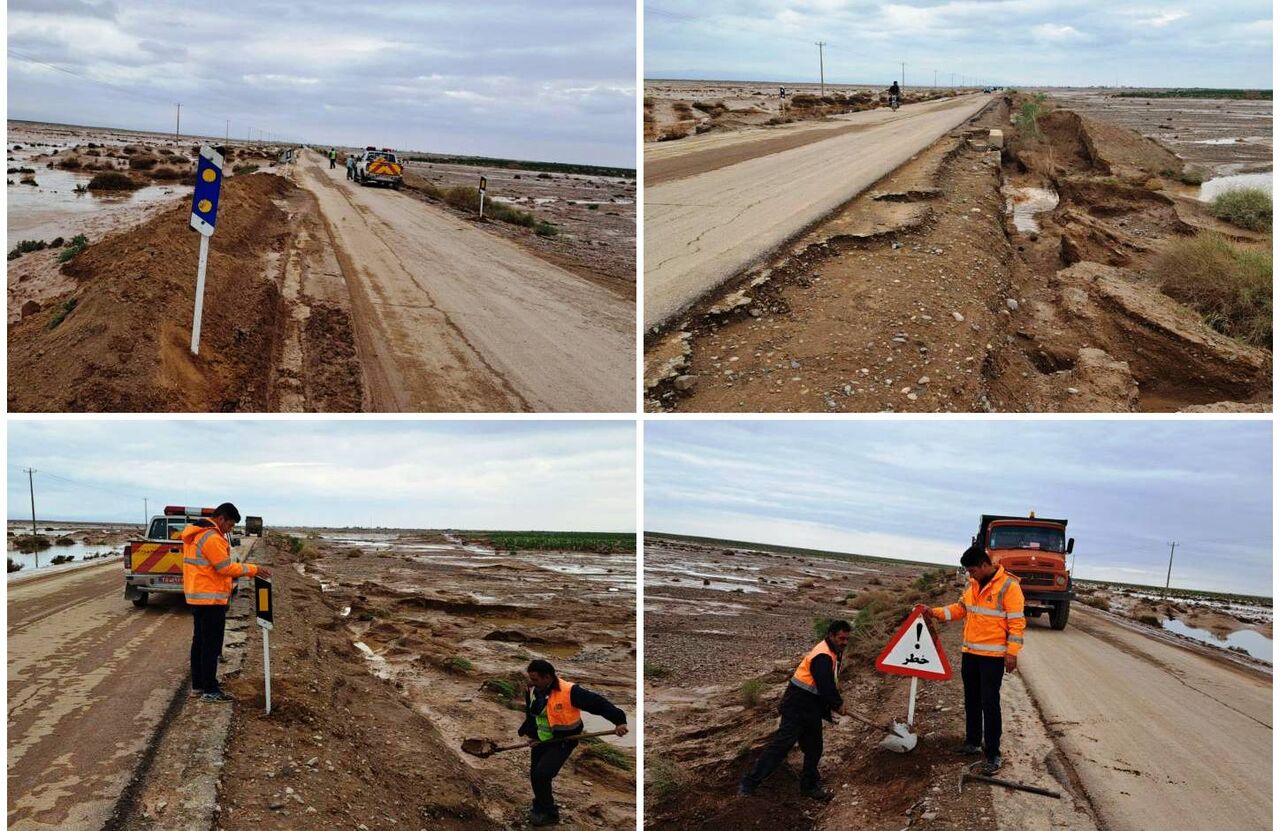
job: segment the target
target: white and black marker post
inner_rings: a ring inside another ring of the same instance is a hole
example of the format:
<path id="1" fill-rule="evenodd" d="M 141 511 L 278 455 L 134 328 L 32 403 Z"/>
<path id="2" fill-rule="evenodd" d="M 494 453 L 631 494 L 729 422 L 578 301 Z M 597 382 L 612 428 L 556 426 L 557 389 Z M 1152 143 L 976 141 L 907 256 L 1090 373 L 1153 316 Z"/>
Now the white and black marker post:
<path id="1" fill-rule="evenodd" d="M 263 641 L 263 656 L 265 707 L 265 713 L 270 716 L 271 710 L 271 681 L 269 635 L 273 627 L 273 610 L 272 581 L 255 575 L 256 621 L 262 629 Z"/>
<path id="2" fill-rule="evenodd" d="M 484 204 L 487 188 L 487 179 L 484 175 L 480 177 L 479 194 L 479 216 L 482 220 L 484 216 Z"/>
<path id="3" fill-rule="evenodd" d="M 223 173 L 224 155 L 212 146 L 202 146 L 199 153 L 189 226 L 201 235 L 191 346 L 192 353 L 198 356 L 206 269 L 209 240 L 215 229 L 218 203 Z"/>

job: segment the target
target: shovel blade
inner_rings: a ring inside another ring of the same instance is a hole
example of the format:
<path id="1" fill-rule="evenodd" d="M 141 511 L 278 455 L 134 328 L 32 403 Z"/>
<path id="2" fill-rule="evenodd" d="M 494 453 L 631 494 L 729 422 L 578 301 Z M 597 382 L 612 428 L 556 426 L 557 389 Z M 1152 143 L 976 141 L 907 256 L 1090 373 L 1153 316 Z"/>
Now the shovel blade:
<path id="1" fill-rule="evenodd" d="M 471 738 L 465 740 L 462 744 L 462 750 L 466 753 L 483 758 L 486 758 L 492 755 L 496 746 L 492 740 Z"/>
<path id="2" fill-rule="evenodd" d="M 917 743 L 917 737 L 907 725 L 895 722 L 891 733 L 880 742 L 880 747 L 897 753 L 906 753 L 914 749 Z"/>

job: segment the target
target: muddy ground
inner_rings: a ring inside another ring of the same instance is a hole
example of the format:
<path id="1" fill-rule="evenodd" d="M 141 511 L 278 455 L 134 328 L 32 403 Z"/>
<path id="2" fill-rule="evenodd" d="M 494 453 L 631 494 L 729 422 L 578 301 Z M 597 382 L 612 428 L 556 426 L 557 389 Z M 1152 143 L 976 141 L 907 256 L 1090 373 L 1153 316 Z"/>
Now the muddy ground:
<path id="1" fill-rule="evenodd" d="M 905 720 L 909 681 L 874 671 L 874 659 L 914 603 L 952 603 L 961 590 L 953 569 L 934 570 L 910 564 L 850 558 L 807 556 L 649 536 L 646 540 L 645 650 L 646 764 L 646 827 L 658 829 L 859 829 L 947 828 L 960 829 L 1095 828 L 1084 802 L 1072 796 L 1069 774 L 1019 680 L 1009 680 L 1004 689 L 1006 777 L 1065 792 L 1061 802 L 992 792 L 985 786 L 956 787 L 965 759 L 951 752 L 964 740 L 962 689 L 959 682 L 960 626 L 941 628 L 942 644 L 956 674 L 950 682 L 922 682 L 917 700 L 918 747 L 900 756 L 877 748 L 881 734 L 850 719 L 825 728 L 822 773 L 835 798 L 825 805 L 798 796 L 799 751 L 749 799 L 735 796 L 737 779 L 751 766 L 777 724 L 776 705 L 800 657 L 814 644 L 815 619 L 846 618 L 858 628 L 842 667 L 841 680 L 846 706 L 876 721 Z"/>
<path id="2" fill-rule="evenodd" d="M 521 750 L 482 760 L 461 752 L 462 739 L 477 736 L 511 744 L 522 718 L 512 700 L 521 700 L 522 669 L 534 656 L 550 659 L 563 676 L 603 693 L 631 715 L 635 705 L 635 558 L 544 551 L 501 555 L 433 533 L 312 535 L 296 550 L 275 540 L 276 628 L 273 634 L 273 714 L 262 716 L 261 654 L 252 652 L 232 690 L 242 696 L 228 747 L 219 827 L 225 830 L 364 826 L 372 830 L 523 828 L 528 804 L 527 755 Z M 555 782 L 565 828 L 621 828 L 635 822 L 634 734 L 608 743 L 580 746 Z"/>
<path id="3" fill-rule="evenodd" d="M 1259 633 L 1269 639 L 1273 637 L 1273 609 L 1262 599 L 1235 599 L 1217 595 L 1176 591 L 1165 600 L 1159 588 L 1133 587 L 1078 581 L 1078 593 L 1086 604 L 1133 620 L 1156 619 L 1174 619 L 1196 628 L 1206 630 L 1219 638 L 1225 638 L 1232 633 L 1247 630 Z"/>
<path id="4" fill-rule="evenodd" d="M 635 297 L 636 271 L 636 179 L 432 162 L 408 161 L 405 171 L 409 191 L 435 205 L 443 204 L 424 195 L 413 186 L 421 180 L 442 188 L 478 186 L 480 176 L 486 176 L 488 198 L 532 214 L 538 219 L 555 225 L 559 232 L 553 236 L 540 236 L 526 228 L 503 222 L 486 222 L 485 229 L 511 239 L 551 262 L 630 297 Z"/>
<path id="5" fill-rule="evenodd" d="M 1184 162 L 1171 152 L 1127 129 L 1058 108 L 1040 117 L 1041 136 L 1020 140 L 1009 120 L 1019 102 L 1004 98 L 808 231 L 765 266 L 743 275 L 700 304 L 683 322 L 647 343 L 645 380 L 647 410 L 752 411 L 1171 411 L 1193 407 L 1233 410 L 1267 410 L 1271 400 L 1271 353 L 1214 332 L 1196 313 L 1162 293 L 1153 265 L 1166 242 L 1201 231 L 1219 232 L 1243 247 L 1265 248 L 1268 237 L 1229 226 L 1211 217 L 1181 178 Z M 1013 210 L 1033 187 L 1053 192 L 1056 201 L 1027 228 Z M 992 128 L 1009 137 L 999 149 L 987 143 Z"/>
<path id="6" fill-rule="evenodd" d="M 692 81 L 648 79 L 645 83 L 644 115 L 645 141 L 667 141 L 710 132 L 723 132 L 827 118 L 832 115 L 886 106 L 888 83 L 880 87 L 840 84 L 783 84 L 763 82 Z M 910 103 L 951 96 L 972 90 L 950 89 L 906 88 L 902 103 Z M 785 87 L 786 97 L 779 96 L 779 86 Z M 819 101 L 824 92 L 828 101 Z"/>

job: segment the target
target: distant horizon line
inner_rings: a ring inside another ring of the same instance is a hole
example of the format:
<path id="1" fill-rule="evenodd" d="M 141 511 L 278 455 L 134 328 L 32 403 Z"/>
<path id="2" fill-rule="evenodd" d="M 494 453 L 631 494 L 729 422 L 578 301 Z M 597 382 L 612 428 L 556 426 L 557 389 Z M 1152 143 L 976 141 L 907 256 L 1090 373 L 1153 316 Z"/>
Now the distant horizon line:
<path id="1" fill-rule="evenodd" d="M 512 527 L 508 528 L 491 527 L 483 528 L 467 528 L 460 526 L 441 526 L 425 527 L 405 525 L 323 525 L 288 523 L 271 525 L 263 523 L 267 530 L 274 528 L 299 528 L 376 530 L 383 529 L 421 531 L 444 530 L 475 531 L 494 531 L 540 533 L 590 533 L 613 534 L 637 534 L 637 531 L 521 528 Z M 126 520 L 84 519 L 36 517 L 35 523 L 65 523 L 111 525 L 143 525 L 147 524 Z M 8 524 L 31 525 L 31 517 L 6 519 Z"/>
<path id="2" fill-rule="evenodd" d="M 1008 82 L 995 84 L 1001 88 L 1022 87 L 1037 89 L 1103 89 L 1126 90 L 1225 90 L 1247 92 L 1273 92 L 1273 87 L 1235 87 L 1174 85 L 1158 86 L 1094 84 L 1045 84 Z M 876 87 L 884 84 L 862 82 L 768 79 L 660 77 L 644 77 L 643 83 L 657 82 L 737 83 L 784 84 L 807 84 L 831 86 L 863 86 Z M 988 84 L 909 84 L 908 87 L 938 89 L 972 89 L 989 86 Z"/>

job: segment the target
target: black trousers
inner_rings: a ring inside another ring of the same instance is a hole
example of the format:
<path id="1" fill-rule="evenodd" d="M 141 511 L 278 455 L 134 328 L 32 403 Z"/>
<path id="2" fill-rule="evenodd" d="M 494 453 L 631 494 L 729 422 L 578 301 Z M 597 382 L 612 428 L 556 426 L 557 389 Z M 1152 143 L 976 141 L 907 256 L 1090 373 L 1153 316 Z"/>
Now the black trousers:
<path id="1" fill-rule="evenodd" d="M 743 779 L 743 784 L 751 788 L 758 786 L 782 764 L 793 746 L 799 744 L 804 757 L 801 788 L 807 790 L 820 785 L 819 766 L 823 751 L 823 730 L 821 715 L 799 715 L 783 711 L 778 729 L 751 771 Z"/>
<path id="2" fill-rule="evenodd" d="M 336 160 L 332 158 L 330 160 L 330 169 L 334 169 L 336 166 Z"/>
<path id="3" fill-rule="evenodd" d="M 966 743 L 983 746 L 987 759 L 992 759 L 999 753 L 1002 730 L 1002 721 L 999 695 L 1004 673 L 1004 656 L 979 656 L 967 652 L 962 654 L 961 675 L 963 680 L 966 715 Z"/>
<path id="4" fill-rule="evenodd" d="M 575 740 L 557 743 L 536 745 L 531 751 L 530 772 L 530 779 L 534 795 L 533 810 L 538 813 L 553 815 L 559 813 L 553 795 L 552 782 L 578 744 Z"/>
<path id="5" fill-rule="evenodd" d="M 217 678 L 217 667 L 223 644 L 227 605 L 192 605 L 193 631 L 191 650 L 191 676 L 193 688 L 205 692 L 215 692 L 220 689 Z"/>

